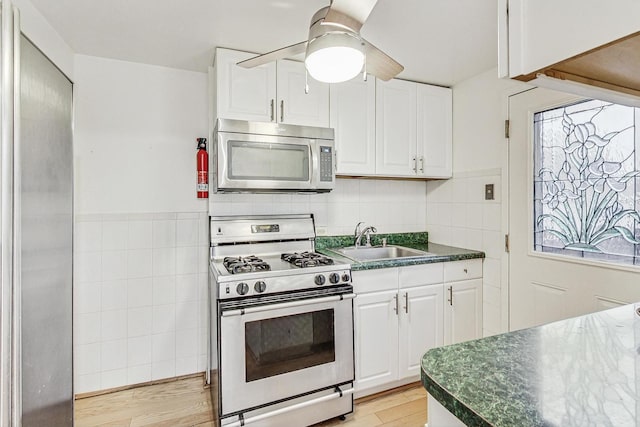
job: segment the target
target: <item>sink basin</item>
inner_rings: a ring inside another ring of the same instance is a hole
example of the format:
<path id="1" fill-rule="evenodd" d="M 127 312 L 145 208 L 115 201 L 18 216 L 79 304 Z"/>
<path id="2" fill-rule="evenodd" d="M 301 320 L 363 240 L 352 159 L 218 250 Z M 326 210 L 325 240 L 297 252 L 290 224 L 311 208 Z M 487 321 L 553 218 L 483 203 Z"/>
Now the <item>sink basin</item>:
<path id="1" fill-rule="evenodd" d="M 350 247 L 335 249 L 335 251 L 349 258 L 359 261 L 367 261 L 414 257 L 421 257 L 433 255 L 431 253 L 414 249 L 399 246 L 389 245 L 388 246 L 360 247 Z"/>

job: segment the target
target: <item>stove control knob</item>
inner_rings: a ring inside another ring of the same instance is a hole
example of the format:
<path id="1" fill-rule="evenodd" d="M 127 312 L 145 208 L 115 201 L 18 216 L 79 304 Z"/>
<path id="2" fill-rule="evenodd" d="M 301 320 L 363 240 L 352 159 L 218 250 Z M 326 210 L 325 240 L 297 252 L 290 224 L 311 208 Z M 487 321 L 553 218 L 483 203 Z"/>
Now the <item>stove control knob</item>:
<path id="1" fill-rule="evenodd" d="M 258 281 L 254 283 L 254 288 L 256 292 L 261 293 L 265 292 L 266 288 L 266 283 L 263 281 Z"/>
<path id="2" fill-rule="evenodd" d="M 342 280 L 345 282 L 349 282 L 350 278 L 349 274 L 345 273 L 344 275 L 343 273 Z"/>
<path id="3" fill-rule="evenodd" d="M 329 277 L 329 279 L 330 283 L 335 284 L 337 284 L 340 280 L 340 275 L 337 273 L 331 273 Z"/>
<path id="4" fill-rule="evenodd" d="M 237 285 L 236 290 L 239 295 L 245 295 L 248 293 L 249 289 L 249 287 L 246 283 L 242 282 Z"/>
<path id="5" fill-rule="evenodd" d="M 326 280 L 324 275 L 320 274 L 318 275 L 316 275 L 314 280 L 316 285 L 322 285 L 324 284 Z"/>

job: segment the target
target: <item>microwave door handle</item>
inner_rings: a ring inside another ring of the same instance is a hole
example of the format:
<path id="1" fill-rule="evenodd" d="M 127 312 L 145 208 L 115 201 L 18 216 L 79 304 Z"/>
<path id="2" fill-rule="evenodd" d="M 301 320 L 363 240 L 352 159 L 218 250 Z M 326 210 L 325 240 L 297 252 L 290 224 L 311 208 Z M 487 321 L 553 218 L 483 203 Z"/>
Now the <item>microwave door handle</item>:
<path id="1" fill-rule="evenodd" d="M 227 310 L 222 312 L 222 317 L 228 317 L 274 310 L 309 305 L 319 304 L 321 303 L 348 300 L 352 299 L 356 297 L 355 293 L 346 294 L 319 298 L 313 298 L 302 300 L 282 303 L 274 304 L 269 304 L 261 306 L 244 308 L 244 309 Z"/>

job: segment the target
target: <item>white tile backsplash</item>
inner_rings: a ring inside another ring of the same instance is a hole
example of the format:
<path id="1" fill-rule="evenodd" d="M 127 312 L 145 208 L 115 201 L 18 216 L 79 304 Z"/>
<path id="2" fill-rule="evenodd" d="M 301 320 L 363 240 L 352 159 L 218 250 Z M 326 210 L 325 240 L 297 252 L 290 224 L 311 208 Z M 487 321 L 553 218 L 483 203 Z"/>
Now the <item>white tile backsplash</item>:
<path id="1" fill-rule="evenodd" d="M 101 311 L 119 310 L 127 308 L 127 280 L 115 280 L 113 281 L 103 281 L 101 287 Z"/>
<path id="2" fill-rule="evenodd" d="M 119 250 L 117 251 L 102 251 L 102 280 L 106 281 L 123 279 L 127 278 L 127 250 Z"/>
<path id="3" fill-rule="evenodd" d="M 150 249 L 153 247 L 152 242 L 152 220 L 133 220 L 128 222 L 128 249 Z"/>
<path id="4" fill-rule="evenodd" d="M 130 308 L 127 312 L 127 335 L 129 338 L 143 336 L 150 336 L 152 332 L 153 309 L 150 305 L 149 307 Z"/>
<path id="5" fill-rule="evenodd" d="M 109 311 L 101 311 L 101 342 L 123 339 L 127 337 L 127 310 L 113 310 Z"/>
<path id="6" fill-rule="evenodd" d="M 127 384 L 131 385 L 136 384 L 143 383 L 151 381 L 152 377 L 152 366 L 150 362 L 149 364 L 136 366 L 129 366 L 127 369 Z"/>
<path id="7" fill-rule="evenodd" d="M 128 308 L 151 306 L 153 301 L 153 287 L 152 277 L 147 278 L 131 279 L 127 280 L 127 304 Z"/>
<path id="8" fill-rule="evenodd" d="M 127 270 L 129 279 L 144 278 L 152 277 L 152 249 L 135 249 L 127 251 Z"/>
<path id="9" fill-rule="evenodd" d="M 176 267 L 176 247 L 162 247 L 160 248 L 154 248 L 152 252 L 152 272 L 153 276 L 164 276 L 175 275 Z"/>
<path id="10" fill-rule="evenodd" d="M 152 243 L 154 248 L 172 248 L 176 246 L 176 220 L 154 220 L 152 227 Z"/>
<path id="11" fill-rule="evenodd" d="M 153 306 L 152 323 L 152 330 L 153 334 L 158 334 L 171 332 L 175 331 L 176 325 L 176 315 L 175 304 L 166 304 L 166 305 Z"/>
<path id="12" fill-rule="evenodd" d="M 102 251 L 117 250 L 123 250 L 127 248 L 128 240 L 128 221 L 107 221 L 102 223 Z"/>
<path id="13" fill-rule="evenodd" d="M 147 365 L 152 363 L 152 355 L 151 336 L 146 335 L 130 338 L 127 340 L 127 366 L 131 367 L 141 365 Z"/>
<path id="14" fill-rule="evenodd" d="M 119 339 L 121 340 L 105 341 L 101 342 L 101 372 L 126 368 L 127 364 L 127 339 Z"/>

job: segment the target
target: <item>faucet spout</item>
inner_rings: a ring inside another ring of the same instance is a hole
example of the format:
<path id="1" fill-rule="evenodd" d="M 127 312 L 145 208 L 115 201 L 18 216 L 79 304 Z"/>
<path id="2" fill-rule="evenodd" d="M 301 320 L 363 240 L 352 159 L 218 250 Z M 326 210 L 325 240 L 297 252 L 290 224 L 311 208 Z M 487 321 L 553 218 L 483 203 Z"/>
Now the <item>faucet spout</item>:
<path id="1" fill-rule="evenodd" d="M 355 242 L 354 244 L 356 248 L 362 246 L 361 239 L 362 241 L 363 235 L 366 239 L 365 244 L 366 248 L 371 246 L 371 233 L 377 233 L 377 229 L 376 228 L 372 226 L 368 226 L 358 233 L 356 235 Z M 360 224 L 359 223 L 357 228 L 358 228 Z"/>

